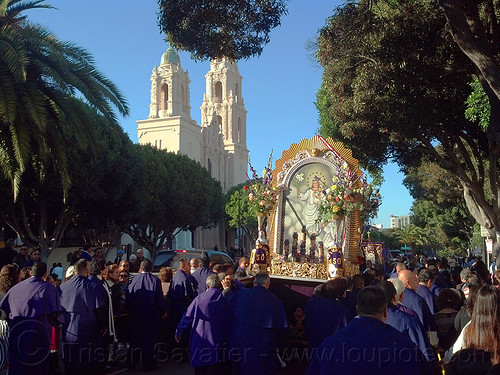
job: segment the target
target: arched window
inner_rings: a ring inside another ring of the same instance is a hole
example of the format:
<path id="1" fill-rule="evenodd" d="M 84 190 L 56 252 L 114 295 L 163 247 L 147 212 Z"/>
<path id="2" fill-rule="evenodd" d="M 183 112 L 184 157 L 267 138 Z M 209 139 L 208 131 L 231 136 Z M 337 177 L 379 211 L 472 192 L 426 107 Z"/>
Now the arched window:
<path id="1" fill-rule="evenodd" d="M 215 102 L 222 102 L 222 82 L 218 81 L 215 84 Z"/>
<path id="2" fill-rule="evenodd" d="M 168 86 L 167 84 L 163 84 L 161 88 L 161 99 L 160 103 L 161 103 L 160 109 L 165 110 L 169 109 L 168 108 L 168 98 L 169 100 L 168 93 Z"/>
<path id="3" fill-rule="evenodd" d="M 239 100 L 239 95 L 240 97 L 239 90 L 239 85 L 237 84 L 235 84 L 234 93 L 234 99 L 237 103 Z"/>
<path id="4" fill-rule="evenodd" d="M 210 158 L 208 158 L 207 165 L 207 169 L 209 173 L 209 174 L 212 178 L 212 164 Z"/>

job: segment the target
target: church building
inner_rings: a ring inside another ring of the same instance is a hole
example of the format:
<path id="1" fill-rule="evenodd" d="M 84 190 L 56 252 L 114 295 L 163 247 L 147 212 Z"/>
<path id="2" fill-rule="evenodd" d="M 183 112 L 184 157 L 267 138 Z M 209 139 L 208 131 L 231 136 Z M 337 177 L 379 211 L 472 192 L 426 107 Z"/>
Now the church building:
<path id="1" fill-rule="evenodd" d="M 247 180 L 248 150 L 246 146 L 246 112 L 242 95 L 242 79 L 236 63 L 224 58 L 213 59 L 210 63 L 210 69 L 206 76 L 206 88 L 201 107 L 201 124 L 197 124 L 191 117 L 189 78 L 188 73 L 182 69 L 179 56 L 174 49 L 170 48 L 162 55 L 160 65 L 153 68 L 151 79 L 151 94 L 149 115 L 147 119 L 138 121 L 138 139 L 140 144 L 150 144 L 160 149 L 184 154 L 198 162 L 209 171 L 210 175 L 221 183 L 224 193 L 231 187 Z M 181 232 L 175 237 L 173 248 L 193 248 L 208 249 L 216 246 L 220 249 L 225 249 L 225 229 L 220 223 L 216 228 L 209 230 L 198 229 L 194 232 Z"/>

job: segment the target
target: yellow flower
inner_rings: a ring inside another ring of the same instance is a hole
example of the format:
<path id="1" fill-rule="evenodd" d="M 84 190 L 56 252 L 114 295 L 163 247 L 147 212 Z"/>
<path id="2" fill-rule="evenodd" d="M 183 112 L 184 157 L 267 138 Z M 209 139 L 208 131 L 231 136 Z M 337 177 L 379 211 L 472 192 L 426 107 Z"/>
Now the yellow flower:
<path id="1" fill-rule="evenodd" d="M 332 210 L 334 211 L 332 212 L 337 212 L 341 209 L 340 208 L 339 206 L 333 206 Z"/>
<path id="2" fill-rule="evenodd" d="M 332 190 L 336 190 L 337 189 L 337 185 L 332 185 L 331 188 Z"/>

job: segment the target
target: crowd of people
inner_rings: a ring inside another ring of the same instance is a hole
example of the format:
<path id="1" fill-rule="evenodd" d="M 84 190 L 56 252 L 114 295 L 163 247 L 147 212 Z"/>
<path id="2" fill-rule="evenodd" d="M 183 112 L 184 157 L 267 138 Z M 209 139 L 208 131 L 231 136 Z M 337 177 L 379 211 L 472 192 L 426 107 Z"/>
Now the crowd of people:
<path id="1" fill-rule="evenodd" d="M 0 369 L 11 374 L 104 374 L 122 366 L 150 371 L 155 369 L 159 361 L 189 361 L 196 374 L 275 374 L 280 366 L 289 366 L 298 360 L 307 367 L 306 374 L 377 374 L 393 372 L 409 374 L 500 374 L 500 271 L 489 269 L 479 257 L 468 264 L 450 266 L 446 259 L 422 260 L 414 265 L 411 258 L 384 265 L 365 264 L 360 274 L 319 283 L 305 307 L 306 356 L 297 357 L 297 352 L 290 351 L 288 320 L 282 301 L 270 291 L 271 279 L 266 273 L 249 276 L 249 259 L 242 256 L 237 264 L 211 264 L 205 254 L 201 259 L 179 259 L 177 271 L 164 266 L 158 274 L 152 274 L 153 266 L 141 250 L 127 260 L 119 250 L 113 262 L 106 262 L 100 252 L 87 245 L 71 256 L 71 264 L 62 278 L 62 266 L 55 262 L 51 269 L 38 259 L 27 265 L 29 249 L 22 246 L 17 253 L 9 243 L 0 253 L 0 300 Z"/>

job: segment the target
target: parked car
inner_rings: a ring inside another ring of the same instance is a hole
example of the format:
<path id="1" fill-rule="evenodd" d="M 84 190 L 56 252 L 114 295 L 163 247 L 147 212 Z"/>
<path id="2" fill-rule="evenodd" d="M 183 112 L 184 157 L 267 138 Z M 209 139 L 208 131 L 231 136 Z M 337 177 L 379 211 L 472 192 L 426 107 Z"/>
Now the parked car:
<path id="1" fill-rule="evenodd" d="M 180 259 L 185 258 L 189 260 L 193 258 L 201 259 L 203 250 L 209 257 L 210 262 L 223 264 L 228 263 L 234 265 L 234 261 L 230 258 L 228 254 L 223 252 L 212 250 L 205 250 L 192 249 L 188 250 L 162 250 L 155 253 L 152 260 L 153 264 L 153 272 L 159 272 L 160 268 L 165 266 L 170 267 L 174 270 L 178 268 L 178 263 Z"/>

